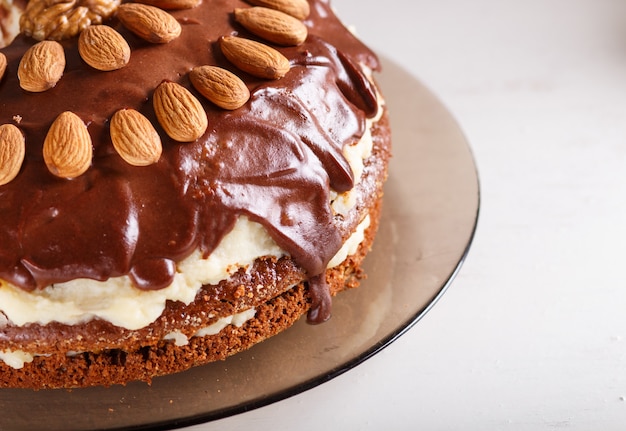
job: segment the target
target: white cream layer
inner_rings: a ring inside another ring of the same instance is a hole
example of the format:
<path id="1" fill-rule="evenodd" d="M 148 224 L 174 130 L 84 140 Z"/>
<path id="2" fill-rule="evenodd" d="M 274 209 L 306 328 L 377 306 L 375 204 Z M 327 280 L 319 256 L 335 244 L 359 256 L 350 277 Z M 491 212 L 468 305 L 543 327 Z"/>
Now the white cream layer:
<path id="1" fill-rule="evenodd" d="M 26 363 L 31 363 L 34 359 L 35 355 L 19 350 L 14 351 L 0 351 L 0 360 L 12 368 L 17 369 L 23 368 Z"/>
<path id="2" fill-rule="evenodd" d="M 254 317 L 256 313 L 255 307 L 239 313 L 221 318 L 209 326 L 199 329 L 192 337 L 201 337 L 218 334 L 223 329 L 229 325 L 232 325 L 239 328 L 246 322 Z M 179 331 L 172 331 L 163 338 L 166 340 L 171 340 L 178 346 L 183 346 L 188 344 L 189 338 L 183 333 Z"/>

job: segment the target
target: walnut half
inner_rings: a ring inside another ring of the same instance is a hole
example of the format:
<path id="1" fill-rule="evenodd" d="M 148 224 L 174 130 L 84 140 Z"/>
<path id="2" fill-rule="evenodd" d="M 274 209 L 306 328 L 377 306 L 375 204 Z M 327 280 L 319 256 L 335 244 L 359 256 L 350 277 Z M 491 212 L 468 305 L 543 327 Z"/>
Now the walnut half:
<path id="1" fill-rule="evenodd" d="M 58 40 L 70 38 L 77 35 L 88 26 L 101 23 L 115 12 L 122 0 L 30 0 L 24 12 L 20 18 L 20 30 L 25 34 L 39 40 Z"/>

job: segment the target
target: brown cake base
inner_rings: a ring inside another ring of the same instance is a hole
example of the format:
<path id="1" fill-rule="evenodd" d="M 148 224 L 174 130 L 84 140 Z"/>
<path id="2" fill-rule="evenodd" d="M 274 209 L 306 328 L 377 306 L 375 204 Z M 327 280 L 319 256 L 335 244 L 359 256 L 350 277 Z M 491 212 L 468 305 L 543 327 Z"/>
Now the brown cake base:
<path id="1" fill-rule="evenodd" d="M 98 320 L 72 326 L 57 323 L 16 327 L 9 324 L 0 330 L 0 350 L 11 349 L 41 354 L 18 370 L 0 362 L 0 387 L 43 389 L 117 385 L 137 380 L 149 381 L 156 376 L 179 372 L 195 366 L 223 359 L 248 348 L 288 328 L 311 308 L 311 297 L 304 273 L 289 259 L 258 261 L 252 271 L 241 271 L 217 286 L 204 286 L 195 301 L 187 306 L 176 302 L 168 302 L 166 309 L 157 321 L 145 328 L 135 331 L 126 330 Z M 333 296 L 345 289 L 356 287 L 363 276 L 361 263 L 370 249 L 376 233 L 381 212 L 382 188 L 386 175 L 391 143 L 388 119 L 386 114 L 372 129 L 374 144 L 372 155 L 366 160 L 364 174 L 357 188 L 357 206 L 348 218 L 338 217 L 336 221 L 346 239 L 368 213 L 371 221 L 357 253 L 348 257 L 342 264 L 327 271 L 326 278 Z M 252 307 L 256 307 L 256 315 L 240 327 L 229 325 L 217 334 L 203 337 L 191 337 L 196 331 L 223 316 L 228 316 Z M 178 346 L 170 341 L 163 341 L 163 336 L 174 330 L 180 331 L 189 337 L 188 345 Z M 258 285 L 266 286 L 260 292 Z M 83 352 L 69 355 L 66 352 Z"/>

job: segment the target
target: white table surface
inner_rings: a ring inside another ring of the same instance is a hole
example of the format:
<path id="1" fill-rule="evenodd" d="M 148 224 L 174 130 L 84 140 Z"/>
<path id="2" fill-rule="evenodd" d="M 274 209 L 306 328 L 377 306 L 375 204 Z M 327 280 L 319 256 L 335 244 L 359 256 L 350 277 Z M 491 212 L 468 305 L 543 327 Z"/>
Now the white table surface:
<path id="1" fill-rule="evenodd" d="M 626 428 L 626 285 L 622 269 L 626 247 L 626 0 L 388 0 L 333 0 L 344 22 L 354 24 L 362 38 L 381 54 L 402 65 L 437 94 L 461 125 L 475 155 L 481 183 L 481 213 L 475 241 L 461 272 L 441 300 L 416 326 L 379 354 L 354 369 L 314 389 L 263 408 L 207 424 L 194 426 L 190 430 L 464 430 L 620 430 Z"/>

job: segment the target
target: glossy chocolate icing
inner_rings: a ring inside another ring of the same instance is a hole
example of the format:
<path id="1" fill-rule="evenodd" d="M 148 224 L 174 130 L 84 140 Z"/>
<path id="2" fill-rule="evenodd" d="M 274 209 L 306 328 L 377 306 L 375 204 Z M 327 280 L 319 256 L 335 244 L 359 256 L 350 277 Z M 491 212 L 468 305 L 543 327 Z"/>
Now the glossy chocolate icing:
<path id="1" fill-rule="evenodd" d="M 377 106 L 374 88 L 356 65 L 361 62 L 375 70 L 379 66 L 376 57 L 340 24 L 325 0 L 311 0 L 311 16 L 305 21 L 310 35 L 302 46 L 278 49 L 291 61 L 291 71 L 279 81 L 259 80 L 237 70 L 222 56 L 217 43 L 220 36 L 231 34 L 254 38 L 231 19 L 234 8 L 250 6 L 243 1 L 205 0 L 196 8 L 172 12 L 183 26 L 182 36 L 166 45 L 152 45 L 139 39 L 112 20 L 109 24 L 119 30 L 133 48 L 129 65 L 115 72 L 100 72 L 90 68 L 79 58 L 75 38 L 62 42 L 68 60 L 64 75 L 55 88 L 38 94 L 21 90 L 16 76 L 20 56 L 36 41 L 21 35 L 3 51 L 9 60 L 7 71 L 0 84 L 0 124 L 14 123 L 26 134 L 27 154 L 18 178 L 0 188 L 0 277 L 28 291 L 77 278 L 103 279 L 128 274 L 139 289 L 160 289 L 170 284 L 175 272 L 175 263 L 199 247 L 208 256 L 233 226 L 237 216 L 244 215 L 264 225 L 273 239 L 303 267 L 315 285 L 314 306 L 316 317 L 329 299 L 319 292 L 323 277 L 318 277 L 343 243 L 329 206 L 329 188 L 342 192 L 353 187 L 352 171 L 342 154 L 342 147 L 359 139 L 364 131 L 366 118 L 375 115 Z M 46 132 L 57 115 L 70 109 L 86 123 L 94 145 L 94 162 L 85 174 L 71 180 L 54 177 L 43 164 L 42 147 Z M 179 143 L 168 138 L 157 123 L 152 106 L 152 92 L 163 79 L 178 82 L 192 91 L 203 103 L 210 123 L 206 133 L 194 143 Z M 163 140 L 163 154 L 157 164 L 136 168 L 125 163 L 112 147 L 107 122 L 119 108 L 136 108 L 154 123 Z M 193 67 L 206 64 L 217 65 L 230 69 L 244 79 L 253 94 L 248 104 L 235 111 L 223 111 L 201 97 L 190 85 L 187 74 Z M 328 316 L 310 319 L 320 321 Z"/>

